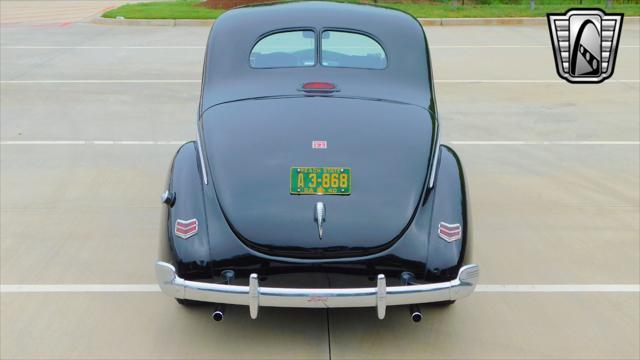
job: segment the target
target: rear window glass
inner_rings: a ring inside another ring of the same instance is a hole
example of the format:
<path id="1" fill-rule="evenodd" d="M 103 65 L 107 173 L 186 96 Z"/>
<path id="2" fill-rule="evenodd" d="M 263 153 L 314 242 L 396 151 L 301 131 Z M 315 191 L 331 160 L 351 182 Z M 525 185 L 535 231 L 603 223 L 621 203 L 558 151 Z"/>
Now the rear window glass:
<path id="1" fill-rule="evenodd" d="M 297 31 L 291 31 L 281 32 L 269 35 L 258 41 L 251 51 L 250 56 L 250 66 L 254 68 L 302 67 L 311 66 L 315 66 L 315 32 L 308 30 L 301 30 Z"/>
<path id="2" fill-rule="evenodd" d="M 368 36 L 362 34 L 340 31 L 326 31 L 322 32 L 321 59 L 322 66 L 331 67 L 344 67 L 374 69 L 384 69 L 387 65 L 387 59 L 386 54 L 381 45 L 375 40 Z"/>

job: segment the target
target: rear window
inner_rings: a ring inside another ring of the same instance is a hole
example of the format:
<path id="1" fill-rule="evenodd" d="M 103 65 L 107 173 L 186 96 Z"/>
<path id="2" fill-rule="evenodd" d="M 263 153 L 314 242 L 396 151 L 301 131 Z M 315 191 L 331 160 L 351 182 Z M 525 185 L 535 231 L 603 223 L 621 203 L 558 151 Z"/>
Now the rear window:
<path id="1" fill-rule="evenodd" d="M 257 42 L 251 51 L 250 56 L 250 66 L 254 68 L 302 67 L 315 66 L 315 35 L 314 31 L 308 30 L 299 30 L 297 31 L 289 31 L 276 33 L 266 36 Z"/>
<path id="2" fill-rule="evenodd" d="M 384 69 L 387 65 L 387 56 L 381 45 L 377 41 L 366 35 L 351 32 L 337 31 L 323 31 L 322 35 L 321 56 L 321 65 L 328 67 L 344 67 L 374 69 Z"/>

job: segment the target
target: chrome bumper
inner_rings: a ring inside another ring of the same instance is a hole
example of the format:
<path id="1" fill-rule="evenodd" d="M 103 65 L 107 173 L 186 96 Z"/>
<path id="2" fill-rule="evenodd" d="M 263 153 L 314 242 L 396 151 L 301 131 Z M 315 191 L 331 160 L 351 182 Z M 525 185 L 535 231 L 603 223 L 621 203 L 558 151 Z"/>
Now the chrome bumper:
<path id="1" fill-rule="evenodd" d="M 251 274 L 249 280 L 249 286 L 243 286 L 216 284 L 184 280 L 177 275 L 174 265 L 159 260 L 156 264 L 156 274 L 159 286 L 165 294 L 175 298 L 217 303 L 244 305 L 249 306 L 252 320 L 257 318 L 259 306 L 283 307 L 321 308 L 342 307 L 376 307 L 378 316 L 381 320 L 385 317 L 386 306 L 426 303 L 459 299 L 469 295 L 473 292 L 478 281 L 479 273 L 479 266 L 474 264 L 463 266 L 459 271 L 457 278 L 451 281 L 438 283 L 387 287 L 385 276 L 381 273 L 377 278 L 377 286 L 368 288 L 309 289 L 260 287 L 257 274 Z"/>

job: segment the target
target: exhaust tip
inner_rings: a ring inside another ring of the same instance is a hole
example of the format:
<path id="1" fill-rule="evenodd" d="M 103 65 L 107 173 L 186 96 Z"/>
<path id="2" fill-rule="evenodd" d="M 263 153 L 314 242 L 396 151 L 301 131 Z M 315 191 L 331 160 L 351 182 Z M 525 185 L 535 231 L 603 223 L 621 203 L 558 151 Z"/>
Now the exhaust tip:
<path id="1" fill-rule="evenodd" d="M 218 322 L 223 320 L 224 316 L 224 315 L 223 311 L 219 310 L 215 310 L 217 311 L 213 312 L 211 316 L 212 316 L 213 320 Z"/>
<path id="2" fill-rule="evenodd" d="M 422 316 L 421 312 L 413 312 L 411 315 L 411 320 L 416 323 L 421 321 L 423 316 Z"/>
<path id="3" fill-rule="evenodd" d="M 410 317 L 413 322 L 417 322 L 416 323 L 421 321 L 423 316 L 421 311 L 418 305 L 416 304 L 414 304 L 409 307 L 409 309 Z"/>

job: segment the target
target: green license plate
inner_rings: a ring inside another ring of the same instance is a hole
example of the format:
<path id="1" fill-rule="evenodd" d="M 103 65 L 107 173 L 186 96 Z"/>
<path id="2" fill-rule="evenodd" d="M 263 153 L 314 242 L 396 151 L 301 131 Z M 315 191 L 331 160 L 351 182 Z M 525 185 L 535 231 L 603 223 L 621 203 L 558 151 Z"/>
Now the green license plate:
<path id="1" fill-rule="evenodd" d="M 297 195 L 349 195 L 351 192 L 351 169 L 344 167 L 292 167 L 290 170 L 290 193 Z"/>

